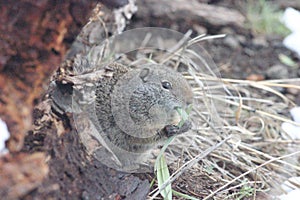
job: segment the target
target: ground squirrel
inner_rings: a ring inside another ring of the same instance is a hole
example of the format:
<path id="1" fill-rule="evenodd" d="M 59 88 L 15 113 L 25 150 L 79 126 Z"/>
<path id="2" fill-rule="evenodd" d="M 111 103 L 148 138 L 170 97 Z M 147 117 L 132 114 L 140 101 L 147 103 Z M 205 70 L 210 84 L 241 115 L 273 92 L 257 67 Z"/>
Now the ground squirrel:
<path id="1" fill-rule="evenodd" d="M 113 76 L 109 78 L 104 78 L 99 81 L 96 92 L 96 114 L 102 133 L 111 143 L 128 152 L 142 153 L 156 146 L 172 136 L 188 131 L 191 127 L 191 123 L 187 120 L 180 128 L 178 125 L 181 119 L 181 117 L 176 109 L 185 109 L 192 102 L 192 92 L 190 86 L 181 74 L 166 66 L 154 64 L 150 64 L 137 68 L 131 69 L 120 64 L 112 64 L 107 68 L 113 72 Z"/>

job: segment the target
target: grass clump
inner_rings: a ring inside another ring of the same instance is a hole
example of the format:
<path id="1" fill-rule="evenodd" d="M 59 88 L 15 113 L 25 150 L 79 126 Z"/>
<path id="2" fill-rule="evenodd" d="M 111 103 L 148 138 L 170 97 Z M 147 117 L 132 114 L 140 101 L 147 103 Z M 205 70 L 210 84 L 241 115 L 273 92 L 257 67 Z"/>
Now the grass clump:
<path id="1" fill-rule="evenodd" d="M 246 4 L 246 12 L 247 22 L 246 26 L 251 29 L 254 33 L 259 34 L 265 34 L 269 35 L 271 34 L 275 34 L 283 36 L 286 36 L 290 33 L 288 29 L 282 24 L 281 19 L 283 12 L 279 10 L 277 6 L 268 1 L 264 0 L 248 0 Z"/>

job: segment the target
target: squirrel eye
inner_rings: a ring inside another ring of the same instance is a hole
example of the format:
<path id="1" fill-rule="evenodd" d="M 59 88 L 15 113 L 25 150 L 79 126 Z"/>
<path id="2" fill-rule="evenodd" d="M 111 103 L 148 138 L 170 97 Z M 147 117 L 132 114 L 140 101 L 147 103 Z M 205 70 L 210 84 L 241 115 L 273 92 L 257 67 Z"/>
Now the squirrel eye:
<path id="1" fill-rule="evenodd" d="M 163 81 L 162 83 L 162 87 L 165 89 L 172 89 L 172 84 L 171 83 L 167 81 Z"/>

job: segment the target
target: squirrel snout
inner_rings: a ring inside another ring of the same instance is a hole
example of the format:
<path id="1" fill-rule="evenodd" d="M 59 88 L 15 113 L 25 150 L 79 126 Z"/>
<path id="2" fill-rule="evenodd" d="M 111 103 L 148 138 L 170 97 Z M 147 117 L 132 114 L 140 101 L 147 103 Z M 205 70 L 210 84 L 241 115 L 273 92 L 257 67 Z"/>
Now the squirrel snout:
<path id="1" fill-rule="evenodd" d="M 181 122 L 182 118 L 180 114 L 179 114 L 177 110 L 178 108 L 177 106 L 172 112 L 170 118 L 171 122 L 170 120 L 170 125 L 174 125 L 176 126 Z"/>

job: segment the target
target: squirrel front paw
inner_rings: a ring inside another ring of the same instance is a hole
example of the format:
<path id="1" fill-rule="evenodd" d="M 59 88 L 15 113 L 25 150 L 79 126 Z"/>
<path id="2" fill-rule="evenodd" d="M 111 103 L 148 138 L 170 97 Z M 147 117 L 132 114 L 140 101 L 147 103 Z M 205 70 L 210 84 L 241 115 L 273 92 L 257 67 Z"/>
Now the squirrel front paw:
<path id="1" fill-rule="evenodd" d="M 172 136 L 180 134 L 188 131 L 192 126 L 191 122 L 190 121 L 186 121 L 181 127 L 174 125 L 168 125 L 164 127 L 163 132 L 164 132 L 166 137 L 168 138 Z"/>

